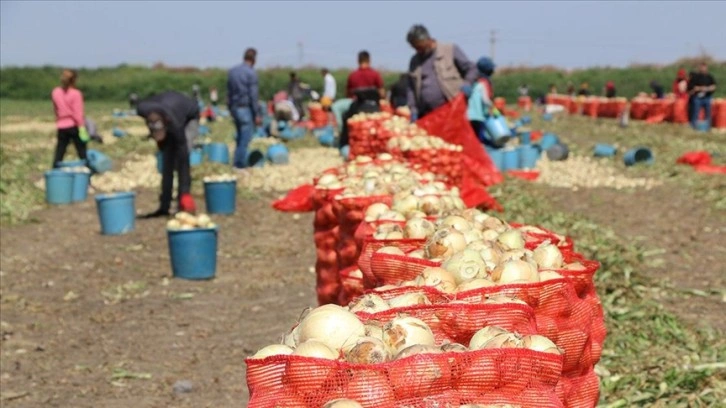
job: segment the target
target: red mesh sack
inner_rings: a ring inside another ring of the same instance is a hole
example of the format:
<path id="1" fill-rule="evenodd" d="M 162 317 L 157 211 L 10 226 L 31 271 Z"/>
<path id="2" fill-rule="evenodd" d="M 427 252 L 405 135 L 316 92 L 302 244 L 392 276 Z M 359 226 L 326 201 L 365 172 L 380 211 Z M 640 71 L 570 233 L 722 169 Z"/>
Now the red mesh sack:
<path id="1" fill-rule="evenodd" d="M 592 97 L 587 99 L 583 102 L 583 106 L 582 113 L 583 115 L 593 117 L 591 118 L 596 118 L 598 114 L 599 104 L 599 99 Z"/>
<path id="2" fill-rule="evenodd" d="M 370 258 L 370 271 L 379 286 L 386 285 L 397 285 L 404 281 L 411 280 L 417 277 L 425 269 L 429 267 L 440 266 L 441 263 L 428 260 L 415 258 L 404 256 L 374 252 Z"/>
<path id="3" fill-rule="evenodd" d="M 358 261 L 358 265 L 367 281 L 374 286 L 366 285 L 367 288 L 388 284 L 396 284 L 408 279 L 404 279 L 400 281 L 388 283 L 379 281 L 373 271 L 373 259 L 374 255 L 379 256 L 386 254 L 374 254 L 377 250 L 385 246 L 394 246 L 399 248 L 405 253 L 421 248 L 427 242 L 422 239 L 385 240 L 376 240 L 371 238 L 364 241 Z"/>
<path id="4" fill-rule="evenodd" d="M 531 97 L 527 96 L 520 96 L 518 99 L 518 104 L 519 108 L 525 111 L 529 111 L 531 109 L 532 105 L 532 101 Z"/>
<path id="5" fill-rule="evenodd" d="M 356 265 L 360 253 L 360 249 L 355 240 L 355 233 L 364 218 L 366 209 L 372 204 L 377 203 L 386 203 L 389 207 L 392 203 L 392 195 L 379 196 L 342 198 L 334 200 L 333 205 L 334 212 L 337 217 L 340 228 L 339 233 L 338 249 L 339 253 L 339 267 L 341 270 L 348 267 Z"/>
<path id="6" fill-rule="evenodd" d="M 564 402 L 564 406 L 568 408 L 591 408 L 597 405 L 599 398 L 599 379 L 592 368 L 587 373 L 577 376 L 571 377 L 563 376 L 560 380 L 556 387 L 556 393 L 559 400 Z"/>
<path id="7" fill-rule="evenodd" d="M 712 105 L 713 114 L 712 121 L 712 127 L 720 129 L 726 128 L 726 99 L 715 99 Z"/>
<path id="8" fill-rule="evenodd" d="M 676 163 L 681 164 L 685 164 L 693 166 L 698 165 L 707 164 L 705 165 L 711 164 L 712 158 L 709 152 L 705 151 L 690 151 L 692 152 L 687 152 L 680 156 L 676 161 Z"/>
<path id="9" fill-rule="evenodd" d="M 675 123 L 679 123 L 683 124 L 689 122 L 688 111 L 688 100 L 683 98 L 677 98 L 673 103 L 671 120 Z"/>
<path id="10" fill-rule="evenodd" d="M 273 208 L 279 211 L 288 212 L 306 212 L 313 211 L 313 205 L 312 198 L 315 189 L 313 185 L 306 184 L 289 191 L 285 197 L 274 201 L 272 205 Z"/>
<path id="11" fill-rule="evenodd" d="M 570 98 L 568 112 L 571 114 L 577 114 L 581 111 L 582 107 L 582 105 L 579 101 L 574 98 Z"/>
<path id="12" fill-rule="evenodd" d="M 337 217 L 333 209 L 333 198 L 338 194 L 342 192 L 342 189 L 331 190 L 321 189 L 315 189 L 312 198 L 312 202 L 315 213 L 314 224 L 314 229 L 319 230 L 330 229 L 338 225 Z"/>
<path id="13" fill-rule="evenodd" d="M 648 117 L 650 105 L 650 100 L 643 98 L 636 98 L 632 100 L 630 108 L 630 117 L 635 120 L 644 120 Z"/>
<path id="14" fill-rule="evenodd" d="M 339 273 L 341 286 L 337 304 L 342 305 L 347 305 L 355 298 L 364 294 L 365 290 L 363 279 L 363 275 L 359 268 L 353 266 L 340 271 Z"/>

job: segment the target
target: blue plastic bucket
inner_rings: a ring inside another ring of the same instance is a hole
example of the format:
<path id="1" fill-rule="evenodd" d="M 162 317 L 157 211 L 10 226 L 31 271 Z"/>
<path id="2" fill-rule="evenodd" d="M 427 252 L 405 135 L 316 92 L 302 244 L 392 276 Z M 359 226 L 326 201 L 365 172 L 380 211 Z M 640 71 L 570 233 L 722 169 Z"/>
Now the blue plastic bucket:
<path id="1" fill-rule="evenodd" d="M 547 148 L 546 152 L 548 159 L 554 161 L 559 161 L 566 160 L 569 155 L 569 149 L 567 145 L 559 143 Z"/>
<path id="2" fill-rule="evenodd" d="M 209 134 L 210 132 L 209 128 L 205 125 L 199 125 L 198 130 L 198 134 L 201 136 L 205 136 Z"/>
<path id="3" fill-rule="evenodd" d="M 232 180 L 230 181 L 204 182 L 205 201 L 207 212 L 211 214 L 232 214 L 235 212 L 236 204 L 236 199 L 237 185 L 236 181 Z"/>
<path id="4" fill-rule="evenodd" d="M 326 132 L 324 133 L 323 133 L 318 136 L 318 140 L 321 145 L 327 147 L 331 147 L 334 145 L 335 139 L 334 134 L 331 132 Z"/>
<path id="5" fill-rule="evenodd" d="M 540 152 L 538 148 L 528 145 L 523 145 L 518 147 L 519 159 L 519 168 L 531 169 L 535 168 L 537 162 L 540 157 Z"/>
<path id="6" fill-rule="evenodd" d="M 90 173 L 86 172 L 72 172 L 73 177 L 72 198 L 72 202 L 79 202 L 87 200 L 89 182 L 90 180 Z"/>
<path id="7" fill-rule="evenodd" d="M 528 129 L 521 129 L 518 135 L 520 140 L 520 144 L 523 145 L 530 145 L 531 143 L 531 131 Z"/>
<path id="8" fill-rule="evenodd" d="M 276 164 L 287 164 L 289 161 L 289 152 L 287 148 L 284 144 L 279 143 L 274 145 L 269 146 L 267 150 L 267 158 L 271 163 Z"/>
<path id="9" fill-rule="evenodd" d="M 194 280 L 201 280 L 214 278 L 216 271 L 216 260 L 218 237 L 218 227 L 212 228 L 203 228 L 188 230 L 168 230 L 167 232 L 171 263 L 173 276 L 178 278 Z"/>
<path id="10" fill-rule="evenodd" d="M 543 120 L 548 122 L 553 120 L 553 115 L 550 113 L 544 113 L 542 117 Z"/>
<path id="11" fill-rule="evenodd" d="M 709 131 L 711 126 L 711 122 L 709 121 L 704 120 L 700 120 L 696 122 L 696 130 L 702 132 L 707 132 Z"/>
<path id="12" fill-rule="evenodd" d="M 287 127 L 279 132 L 280 137 L 284 140 L 295 140 L 304 137 L 306 130 L 305 128 L 297 127 Z"/>
<path id="13" fill-rule="evenodd" d="M 75 167 L 86 166 L 86 161 L 84 160 L 73 160 L 71 161 L 63 161 L 56 163 L 57 167 L 62 168 Z"/>
<path id="14" fill-rule="evenodd" d="M 210 143 L 203 143 L 201 146 L 203 155 L 204 157 L 208 157 L 209 153 L 209 147 Z"/>
<path id="15" fill-rule="evenodd" d="M 70 172 L 59 170 L 51 170 L 46 172 L 45 173 L 45 185 L 46 201 L 50 204 L 68 204 L 72 202 L 73 196 L 74 175 Z"/>
<path id="16" fill-rule="evenodd" d="M 511 131 L 507 124 L 506 119 L 502 116 L 491 116 L 485 121 L 485 126 L 486 130 L 490 137 L 490 138 L 495 145 L 501 145 L 505 143 L 511 136 Z"/>
<path id="17" fill-rule="evenodd" d="M 117 127 L 114 127 L 112 130 L 112 134 L 113 136 L 119 138 L 124 137 L 128 134 L 126 132 L 121 129 Z"/>
<path id="18" fill-rule="evenodd" d="M 193 149 L 190 153 L 189 159 L 190 163 L 190 166 L 197 166 L 201 164 L 202 162 L 203 157 L 203 153 L 202 149 Z"/>
<path id="19" fill-rule="evenodd" d="M 350 152 L 350 147 L 349 145 L 345 145 L 347 146 L 343 146 L 340 150 L 340 154 L 341 156 L 344 160 L 348 160 Z"/>
<path id="20" fill-rule="evenodd" d="M 648 164 L 652 164 L 654 160 L 653 154 L 651 150 L 645 147 L 636 147 L 624 153 L 623 158 L 624 162 L 626 166 L 631 166 L 640 163 Z"/>
<path id="21" fill-rule="evenodd" d="M 617 148 L 612 145 L 600 143 L 596 143 L 593 153 L 595 157 L 610 157 L 614 156 L 617 152 Z"/>
<path id="22" fill-rule="evenodd" d="M 527 125 L 531 123 L 531 117 L 527 115 L 520 117 L 519 122 L 523 125 Z"/>
<path id="23" fill-rule="evenodd" d="M 104 154 L 96 150 L 88 150 L 87 152 L 88 166 L 93 172 L 98 173 L 103 173 L 112 170 L 112 162 L 110 158 Z"/>
<path id="24" fill-rule="evenodd" d="M 105 235 L 115 235 L 124 234 L 134 230 L 135 224 L 135 193 L 131 192 L 122 192 L 120 193 L 102 194 L 95 197 L 98 212 L 101 225 L 101 233 Z"/>
<path id="25" fill-rule="evenodd" d="M 507 170 L 513 170 L 519 168 L 519 154 L 517 149 L 509 148 L 507 149 L 503 149 L 502 170 L 506 171 Z"/>
<path id="26" fill-rule="evenodd" d="M 546 151 L 547 150 L 551 147 L 559 143 L 559 138 L 553 133 L 545 133 L 542 137 L 539 142 L 540 147 L 542 151 Z"/>
<path id="27" fill-rule="evenodd" d="M 229 150 L 227 145 L 223 143 L 210 143 L 208 147 L 208 160 L 211 162 L 216 162 L 220 163 L 229 164 Z"/>
<path id="28" fill-rule="evenodd" d="M 504 163 L 504 154 L 503 150 L 499 149 L 492 149 L 487 151 L 491 159 L 497 168 L 501 171 L 503 171 Z"/>
<path id="29" fill-rule="evenodd" d="M 252 150 L 248 150 L 247 153 L 245 162 L 247 167 L 264 167 L 265 161 L 265 157 L 263 153 L 257 149 Z"/>

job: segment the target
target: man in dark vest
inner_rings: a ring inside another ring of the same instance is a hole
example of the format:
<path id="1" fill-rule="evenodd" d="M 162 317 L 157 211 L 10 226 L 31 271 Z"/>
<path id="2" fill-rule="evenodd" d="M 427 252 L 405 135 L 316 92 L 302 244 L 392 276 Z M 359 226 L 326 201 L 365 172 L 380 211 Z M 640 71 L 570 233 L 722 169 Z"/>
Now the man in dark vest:
<path id="1" fill-rule="evenodd" d="M 461 90 L 469 88 L 476 80 L 478 76 L 475 64 L 471 62 L 459 47 L 453 44 L 439 43 L 431 37 L 427 29 L 422 25 L 414 25 L 407 34 L 407 41 L 416 50 L 416 54 L 411 58 L 409 69 L 409 79 L 408 104 L 411 111 L 413 120 L 420 118 L 454 98 Z"/>

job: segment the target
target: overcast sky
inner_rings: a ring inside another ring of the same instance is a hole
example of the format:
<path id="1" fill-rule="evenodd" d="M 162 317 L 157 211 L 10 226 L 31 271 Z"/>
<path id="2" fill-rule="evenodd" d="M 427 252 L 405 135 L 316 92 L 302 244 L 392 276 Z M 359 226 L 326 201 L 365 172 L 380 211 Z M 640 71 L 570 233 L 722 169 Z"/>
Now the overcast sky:
<path id="1" fill-rule="evenodd" d="M 259 50 L 258 65 L 263 66 L 312 64 L 333 67 L 353 67 L 359 50 L 366 49 L 371 52 L 374 66 L 399 70 L 406 67 L 412 51 L 405 42 L 405 34 L 413 23 L 423 23 L 437 40 L 457 43 L 471 59 L 490 54 L 490 30 L 496 30 L 495 62 L 500 66 L 513 64 L 550 65 L 572 68 L 599 65 L 623 66 L 632 63 L 669 63 L 683 56 L 697 56 L 704 50 L 720 60 L 726 59 L 726 1 L 695 2 L 655 1 L 633 2 L 421 2 L 354 2 L 350 1 L 308 2 L 218 2 L 80 1 L 76 2 L 30 1 L 17 2 L 2 0 L 0 4 L 0 62 L 1 66 L 50 64 L 77 67 L 113 66 L 122 63 L 149 65 L 160 61 L 173 66 L 185 65 L 226 67 L 238 63 L 245 48 L 252 45 Z"/>

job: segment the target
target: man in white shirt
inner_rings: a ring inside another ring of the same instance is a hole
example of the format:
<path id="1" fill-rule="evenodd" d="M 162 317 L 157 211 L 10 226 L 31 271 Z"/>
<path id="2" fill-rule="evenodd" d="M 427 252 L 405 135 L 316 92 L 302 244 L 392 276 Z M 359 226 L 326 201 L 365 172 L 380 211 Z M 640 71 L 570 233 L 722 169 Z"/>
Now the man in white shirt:
<path id="1" fill-rule="evenodd" d="M 333 76 L 326 68 L 322 69 L 322 74 L 324 78 L 324 86 L 323 97 L 327 97 L 331 99 L 331 100 L 335 100 L 336 92 L 336 82 Z"/>

